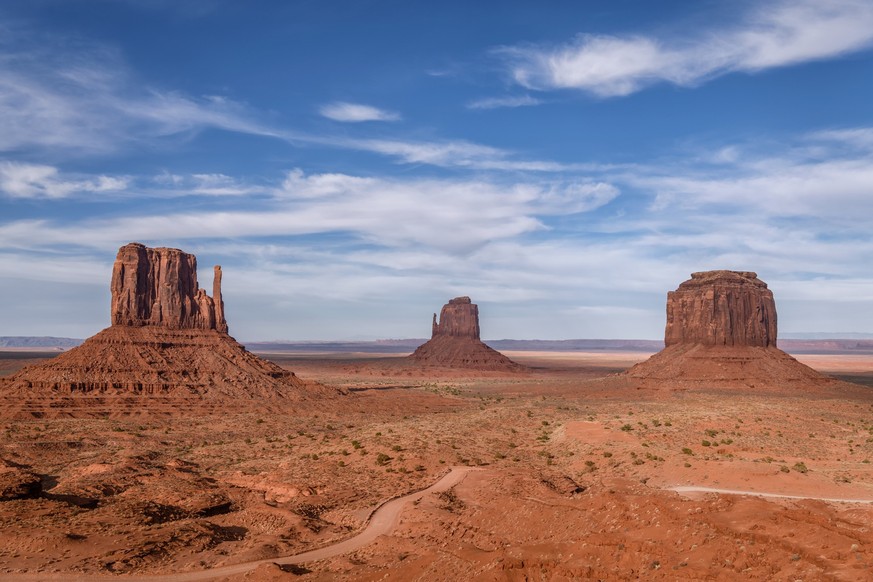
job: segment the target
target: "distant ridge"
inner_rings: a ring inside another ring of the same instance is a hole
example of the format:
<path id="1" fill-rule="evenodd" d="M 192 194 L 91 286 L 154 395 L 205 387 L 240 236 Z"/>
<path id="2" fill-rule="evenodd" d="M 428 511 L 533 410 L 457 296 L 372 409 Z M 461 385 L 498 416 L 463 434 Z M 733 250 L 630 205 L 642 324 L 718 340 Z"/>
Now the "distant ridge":
<path id="1" fill-rule="evenodd" d="M 336 352 L 385 353 L 409 353 L 427 340 L 416 338 L 408 339 L 393 339 L 366 341 L 295 341 L 243 342 L 247 349 L 256 352 L 313 352 L 317 353 Z M 606 351 L 610 350 L 654 352 L 663 348 L 663 340 L 623 340 L 581 339 L 559 340 L 525 340 L 503 339 L 501 340 L 488 340 L 486 343 L 496 349 L 515 351 Z"/>
<path id="2" fill-rule="evenodd" d="M 84 339 L 46 336 L 0 336 L 0 348 L 70 348 L 75 347 L 83 343 Z"/>
<path id="3" fill-rule="evenodd" d="M 253 352 L 345 353 L 349 352 L 370 353 L 407 354 L 427 340 L 421 338 L 409 338 L 362 341 L 259 341 L 243 342 L 247 349 Z M 663 348 L 665 344 L 660 340 L 584 339 L 552 340 L 524 340 L 503 339 L 486 341 L 497 350 L 514 351 L 622 351 L 655 352 Z M 809 339 L 778 339 L 778 346 L 789 353 L 800 354 L 873 354 L 873 338 L 866 339 L 864 334 L 847 334 L 853 337 Z M 71 348 L 82 344 L 83 339 L 45 336 L 0 336 L 0 348 Z"/>
<path id="4" fill-rule="evenodd" d="M 790 333 L 781 332 L 780 335 L 783 339 L 798 340 L 824 340 L 863 339 L 869 339 L 873 340 L 873 333 L 851 332 L 788 332 Z"/>

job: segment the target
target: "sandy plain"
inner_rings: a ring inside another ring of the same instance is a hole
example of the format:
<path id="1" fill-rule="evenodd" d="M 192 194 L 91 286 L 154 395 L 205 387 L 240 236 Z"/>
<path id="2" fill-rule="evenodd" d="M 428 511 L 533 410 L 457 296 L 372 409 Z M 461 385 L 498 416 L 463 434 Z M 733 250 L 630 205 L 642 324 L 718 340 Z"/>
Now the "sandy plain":
<path id="1" fill-rule="evenodd" d="M 798 356 L 800 360 L 820 370 L 859 382 L 858 390 L 844 394 L 627 390 L 618 392 L 597 380 L 647 358 L 646 353 L 508 352 L 509 356 L 530 368 L 525 374 L 413 368 L 404 358 L 386 354 L 268 354 L 270 358 L 304 378 L 348 388 L 352 393 L 338 402 L 298 404 L 286 414 L 224 413 L 198 417 L 135 417 L 0 421 L 0 457 L 41 478 L 42 496 L 0 502 L 0 580 L 147 579 L 181 580 L 189 574 L 238 564 L 236 573 L 216 575 L 218 580 L 783 580 L 873 580 L 873 504 L 873 467 L 873 387 L 873 357 L 849 355 Z M 446 490 L 426 492 L 402 502 L 388 532 L 347 553 L 300 563 L 280 558 L 331 546 L 365 531 L 370 516 L 383 502 L 428 488 L 454 468 L 476 468 Z M 0 376 L 45 357 L 45 353 L 0 353 Z M 675 487 L 699 487 L 794 497 L 674 491 Z"/>

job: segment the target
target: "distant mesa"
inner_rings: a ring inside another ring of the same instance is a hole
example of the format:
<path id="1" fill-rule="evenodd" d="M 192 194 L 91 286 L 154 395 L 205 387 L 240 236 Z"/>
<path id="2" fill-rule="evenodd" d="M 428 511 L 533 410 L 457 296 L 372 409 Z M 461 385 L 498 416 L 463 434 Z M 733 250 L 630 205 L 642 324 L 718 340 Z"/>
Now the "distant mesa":
<path id="1" fill-rule="evenodd" d="M 642 382 L 643 386 L 681 388 L 707 387 L 718 388 L 741 387 L 790 390 L 808 386 L 819 386 L 837 381 L 822 375 L 777 348 L 777 315 L 773 294 L 755 272 L 717 270 L 695 273 L 667 296 L 665 339 L 665 348 L 647 360 L 627 370 L 626 376 Z"/>
<path id="2" fill-rule="evenodd" d="M 338 395 L 338 390 L 302 380 L 290 372 L 249 352 L 228 334 L 221 291 L 221 267 L 215 266 L 212 298 L 198 286 L 196 257 L 176 248 L 149 248 L 137 242 L 120 247 L 113 269 L 111 284 L 111 326 L 88 339 L 81 345 L 43 363 L 24 368 L 0 384 L 0 394 L 5 397 L 7 413 L 15 415 L 82 415 L 148 413 L 174 414 L 189 409 L 202 411 L 212 406 L 242 406 L 246 402 L 269 405 Z"/>
<path id="3" fill-rule="evenodd" d="M 480 340 L 480 333 L 478 307 L 469 297 L 464 296 L 451 299 L 442 309 L 438 321 L 437 314 L 433 314 L 432 339 L 418 347 L 410 357 L 420 365 L 500 371 L 520 371 L 525 369 L 523 365 L 518 364 L 499 352 L 491 348 Z"/>

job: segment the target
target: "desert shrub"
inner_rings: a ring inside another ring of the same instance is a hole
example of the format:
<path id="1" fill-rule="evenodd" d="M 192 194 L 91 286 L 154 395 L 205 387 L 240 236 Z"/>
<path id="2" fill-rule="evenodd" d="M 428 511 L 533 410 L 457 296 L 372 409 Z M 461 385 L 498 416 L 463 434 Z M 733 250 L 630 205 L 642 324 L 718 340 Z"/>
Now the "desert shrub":
<path id="1" fill-rule="evenodd" d="M 686 448 L 682 448 L 682 453 L 686 454 L 687 455 L 692 455 L 693 453 L 693 452 L 690 448 L 684 447 Z"/>
<path id="2" fill-rule="evenodd" d="M 386 454 L 384 453 L 378 453 L 378 454 L 375 461 L 377 465 L 382 466 L 386 465 L 386 464 L 392 460 L 392 458 Z"/>

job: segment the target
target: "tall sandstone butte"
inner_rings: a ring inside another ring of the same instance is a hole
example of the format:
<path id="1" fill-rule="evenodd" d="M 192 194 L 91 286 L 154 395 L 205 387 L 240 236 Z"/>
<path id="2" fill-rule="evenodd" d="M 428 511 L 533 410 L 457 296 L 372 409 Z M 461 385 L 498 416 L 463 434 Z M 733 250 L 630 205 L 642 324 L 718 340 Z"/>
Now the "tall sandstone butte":
<path id="1" fill-rule="evenodd" d="M 818 373 L 777 348 L 777 316 L 773 294 L 755 272 L 717 270 L 697 273 L 667 295 L 665 348 L 647 360 L 629 369 L 625 376 L 641 383 L 643 387 L 674 388 L 721 388 L 748 387 L 770 391 L 792 390 L 839 383 Z"/>
<path id="2" fill-rule="evenodd" d="M 114 264 L 111 282 L 111 325 L 143 326 L 152 325 L 176 329 L 210 329 L 227 333 L 228 327 L 224 317 L 221 293 L 221 266 L 216 266 L 214 272 L 213 297 L 209 297 L 204 289 L 199 288 L 197 280 L 197 262 L 195 256 L 173 248 L 149 248 L 139 243 L 130 243 L 120 248 Z"/>
<path id="3" fill-rule="evenodd" d="M 451 299 L 441 310 L 439 319 L 433 314 L 432 331 L 432 339 L 418 347 L 410 357 L 420 365 L 487 370 L 522 371 L 524 367 L 483 343 L 480 339 L 480 332 L 478 306 L 467 296 Z"/>
<path id="4" fill-rule="evenodd" d="M 261 409 L 274 407 L 282 402 L 336 396 L 340 391 L 298 378 L 291 372 L 252 354 L 228 335 L 221 292 L 221 267 L 214 267 L 213 298 L 197 285 L 197 258 L 176 248 L 149 248 L 137 242 L 119 248 L 111 279 L 111 326 L 85 341 L 82 345 L 43 363 L 24 368 L 0 384 L 0 414 L 17 416 L 167 413 L 244 407 L 246 402 Z"/>
<path id="5" fill-rule="evenodd" d="M 693 273 L 690 280 L 681 283 L 675 291 L 668 292 L 665 346 L 685 343 L 718 346 L 739 346 L 776 347 L 777 319 L 774 298 L 766 283 L 757 278 L 757 273 L 723 270 Z"/>
<path id="6" fill-rule="evenodd" d="M 438 322 L 436 313 L 433 316 L 432 337 L 445 336 L 468 338 L 480 340 L 478 305 L 472 303 L 470 297 L 465 296 L 452 299 L 442 307 Z"/>

